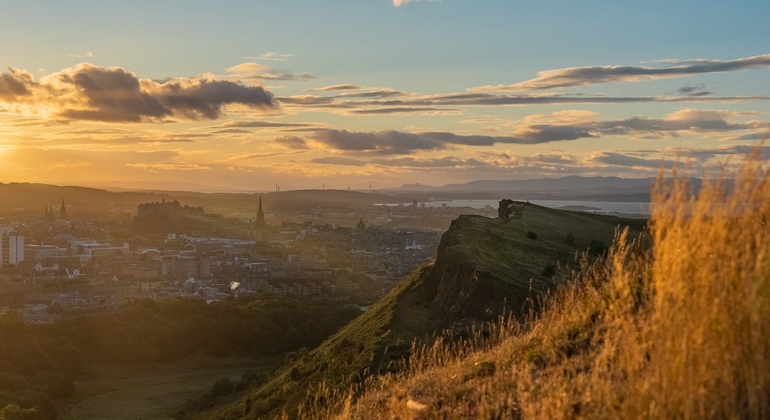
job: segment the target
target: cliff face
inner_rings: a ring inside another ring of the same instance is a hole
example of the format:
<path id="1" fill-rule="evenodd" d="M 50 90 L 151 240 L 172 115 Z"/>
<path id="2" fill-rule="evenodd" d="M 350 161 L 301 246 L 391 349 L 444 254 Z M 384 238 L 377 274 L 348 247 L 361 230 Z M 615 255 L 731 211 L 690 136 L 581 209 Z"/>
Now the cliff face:
<path id="1" fill-rule="evenodd" d="M 422 295 L 433 309 L 450 318 L 463 318 L 492 319 L 505 312 L 520 315 L 535 307 L 541 295 L 559 284 L 565 275 L 577 265 L 576 256 L 581 254 L 593 243 L 611 244 L 618 226 L 631 224 L 632 231 L 629 236 L 635 238 L 644 226 L 644 221 L 583 213 L 564 212 L 534 205 L 527 205 L 521 218 L 504 220 L 473 216 L 462 216 L 454 221 L 442 238 L 434 266 L 424 279 L 422 286 Z"/>

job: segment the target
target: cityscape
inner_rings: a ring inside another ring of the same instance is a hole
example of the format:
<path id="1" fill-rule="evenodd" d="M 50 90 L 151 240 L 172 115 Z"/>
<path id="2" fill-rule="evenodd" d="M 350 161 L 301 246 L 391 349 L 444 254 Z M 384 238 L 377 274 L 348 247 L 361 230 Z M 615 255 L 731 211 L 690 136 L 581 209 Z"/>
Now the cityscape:
<path id="1" fill-rule="evenodd" d="M 397 281 L 433 259 L 443 230 L 439 228 L 419 228 L 436 219 L 450 220 L 463 212 L 490 215 L 497 210 L 445 207 L 426 207 L 424 203 L 393 206 L 373 205 L 360 209 L 357 222 L 346 212 L 314 202 L 277 215 L 264 207 L 260 196 L 252 213 L 233 217 L 206 214 L 203 207 L 183 205 L 178 200 L 140 203 L 133 212 L 115 208 L 106 218 L 98 221 L 78 215 L 78 203 L 47 205 L 41 213 L 2 219 L 10 225 L 1 226 L 0 305 L 3 311 L 20 311 L 28 322 L 49 323 L 72 317 L 117 312 L 131 299 L 170 299 L 178 297 L 210 301 L 271 294 L 307 299 L 338 299 L 366 307 L 390 290 Z M 319 219 L 310 220 L 315 213 Z"/>

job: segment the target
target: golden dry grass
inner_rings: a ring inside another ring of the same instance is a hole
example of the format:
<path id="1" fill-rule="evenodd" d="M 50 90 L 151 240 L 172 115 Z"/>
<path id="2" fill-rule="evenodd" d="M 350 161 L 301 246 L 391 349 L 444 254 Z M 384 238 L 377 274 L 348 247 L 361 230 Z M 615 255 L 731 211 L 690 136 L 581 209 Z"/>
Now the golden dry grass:
<path id="1" fill-rule="evenodd" d="M 504 320 L 491 328 L 491 338 L 455 344 L 439 342 L 431 347 L 415 349 L 406 369 L 393 375 L 371 378 L 362 388 L 343 394 L 322 390 L 312 393 L 299 415 L 306 418 L 682 418 L 770 418 L 770 196 L 770 181 L 757 153 L 747 157 L 734 183 L 705 182 L 697 196 L 691 194 L 685 180 L 660 180 L 653 194 L 654 206 L 650 224 L 651 247 L 627 240 L 621 232 L 607 258 L 584 269 L 545 302 L 543 313 L 524 322 Z"/>

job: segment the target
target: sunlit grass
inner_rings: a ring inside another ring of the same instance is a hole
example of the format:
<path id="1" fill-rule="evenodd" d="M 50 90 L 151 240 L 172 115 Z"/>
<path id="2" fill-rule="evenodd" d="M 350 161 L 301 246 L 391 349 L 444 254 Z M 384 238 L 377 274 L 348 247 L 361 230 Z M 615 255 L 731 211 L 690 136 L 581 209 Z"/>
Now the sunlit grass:
<path id="1" fill-rule="evenodd" d="M 300 413 L 310 418 L 770 418 L 770 228 L 770 180 L 757 154 L 747 157 L 733 183 L 706 182 L 695 196 L 684 180 L 660 181 L 653 193 L 654 206 L 650 224 L 651 247 L 620 236 L 606 259 L 592 265 L 585 264 L 581 272 L 546 300 L 544 312 L 523 323 L 506 320 L 492 327 L 490 340 L 475 339 L 457 346 L 441 342 L 415 350 L 405 371 L 369 380 L 362 388 L 343 394 L 322 390 L 311 396 Z"/>

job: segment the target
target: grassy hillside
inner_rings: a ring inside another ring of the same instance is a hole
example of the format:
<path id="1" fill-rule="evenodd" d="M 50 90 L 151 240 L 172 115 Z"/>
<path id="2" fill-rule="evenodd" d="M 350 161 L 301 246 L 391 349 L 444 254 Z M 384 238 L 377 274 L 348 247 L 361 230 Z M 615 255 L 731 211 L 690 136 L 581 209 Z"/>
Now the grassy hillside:
<path id="1" fill-rule="evenodd" d="M 527 207 L 522 218 L 506 221 L 475 216 L 464 216 L 455 221 L 443 237 L 435 263 L 422 268 L 403 280 L 385 297 L 316 349 L 295 353 L 268 382 L 244 395 L 230 404 L 203 414 L 201 418 L 222 419 L 279 417 L 284 411 L 290 417 L 297 416 L 297 409 L 309 394 L 321 402 L 328 395 L 366 384 L 369 373 L 398 372 L 403 366 L 402 360 L 410 356 L 415 338 L 421 343 L 433 343 L 436 334 L 447 328 L 455 332 L 455 338 L 465 336 L 471 327 L 490 316 L 488 308 L 508 304 L 518 312 L 521 308 L 510 303 L 533 299 L 559 283 L 560 273 L 566 273 L 568 264 L 574 265 L 575 255 L 587 249 L 592 242 L 610 244 L 618 224 L 632 224 L 638 233 L 646 221 L 618 219 L 614 217 L 560 211 L 532 205 Z M 543 272 L 550 264 L 553 272 Z"/>
<path id="2" fill-rule="evenodd" d="M 407 370 L 368 380 L 363 395 L 327 393 L 325 401 L 303 407 L 307 418 L 711 418 L 770 418 L 770 405 L 770 183 L 757 158 L 747 160 L 739 180 L 727 190 L 718 184 L 704 185 L 697 198 L 690 197 L 685 182 L 654 191 L 656 202 L 651 223 L 652 248 L 627 243 L 622 235 L 606 259 L 590 265 L 587 261 L 581 275 L 561 287 L 544 305 L 543 313 L 523 324 L 503 320 L 491 327 L 491 340 L 469 341 L 459 345 L 441 341 L 414 354 Z"/>
<path id="3" fill-rule="evenodd" d="M 441 240 L 435 265 L 425 280 L 423 287 L 425 298 L 432 303 L 432 307 L 447 317 L 456 318 L 471 317 L 481 319 L 492 319 L 504 312 L 518 314 L 524 313 L 538 301 L 538 297 L 560 283 L 566 274 L 577 267 L 577 257 L 590 249 L 592 254 L 599 255 L 611 244 L 618 226 L 628 226 L 636 236 L 646 227 L 646 219 L 625 219 L 597 214 L 561 211 L 530 204 L 525 207 L 521 218 L 504 220 L 473 216 L 462 216 L 454 221 Z"/>

